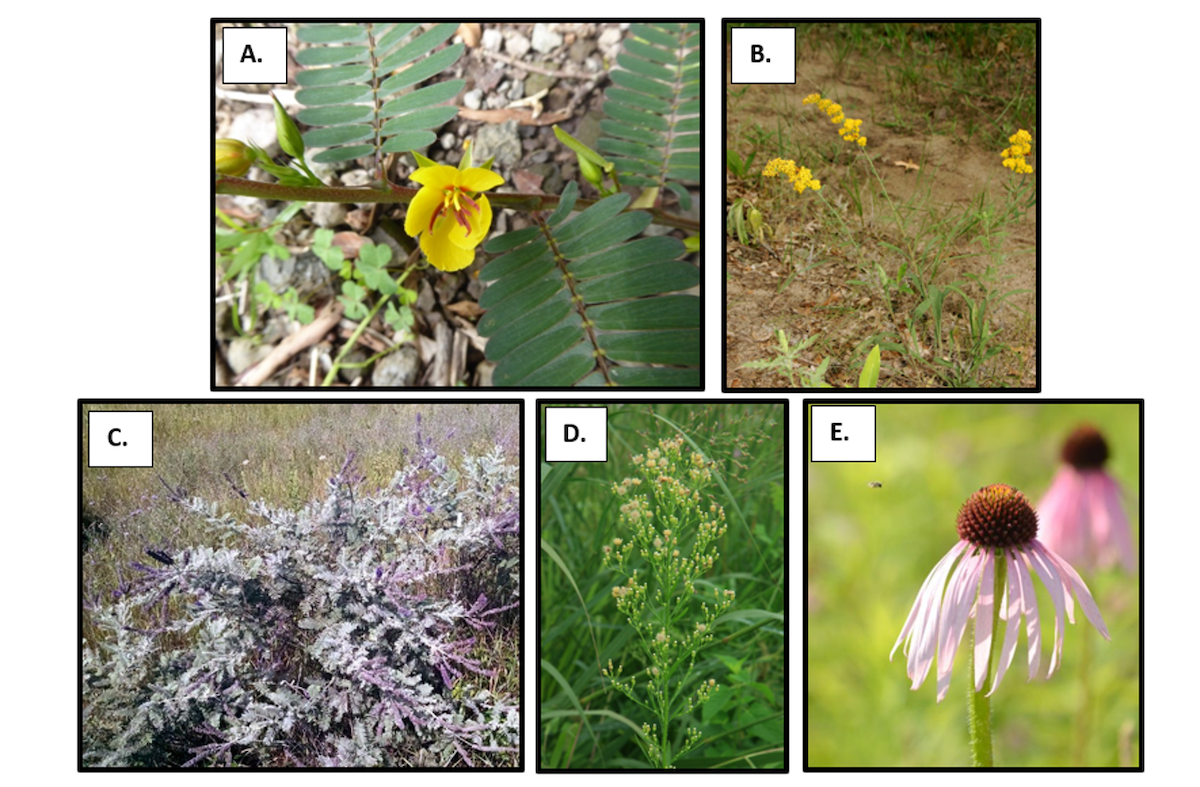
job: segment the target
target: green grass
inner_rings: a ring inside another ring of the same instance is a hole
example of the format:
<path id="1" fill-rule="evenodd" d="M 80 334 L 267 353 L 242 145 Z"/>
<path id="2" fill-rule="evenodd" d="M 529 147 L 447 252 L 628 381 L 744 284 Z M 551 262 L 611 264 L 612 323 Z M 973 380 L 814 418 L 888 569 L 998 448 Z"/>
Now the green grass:
<path id="1" fill-rule="evenodd" d="M 787 708 L 784 643 L 785 621 L 784 412 L 779 404 L 645 404 L 608 406 L 609 462 L 541 465 L 539 576 L 539 722 L 535 731 L 541 768 L 602 769 L 647 768 L 633 737 L 644 721 L 642 710 L 603 682 L 600 666 L 625 659 L 625 675 L 634 673 L 632 632 L 617 611 L 611 592 L 616 572 L 601 567 L 601 548 L 616 536 L 617 510 L 611 484 L 631 474 L 631 457 L 656 445 L 658 439 L 683 434 L 713 462 L 721 481 L 709 490 L 726 512 L 728 530 L 718 544 L 720 558 L 706 578 L 716 585 L 736 590 L 737 602 L 716 627 L 716 638 L 696 659 L 702 675 L 716 679 L 723 688 L 686 721 L 702 730 L 704 741 L 676 765 L 681 769 L 754 769 L 783 767 L 785 754 L 784 717 Z"/>
<path id="2" fill-rule="evenodd" d="M 959 506 L 980 486 L 1005 482 L 1023 491 L 1036 505 L 1057 470 L 1060 443 L 1079 422 L 1092 422 L 1105 434 L 1112 454 L 1106 469 L 1119 481 L 1138 544 L 1139 431 L 1137 406 L 1030 404 L 879 404 L 876 409 L 876 463 L 810 463 L 806 547 L 808 577 L 806 633 L 808 765 L 816 767 L 968 767 L 965 670 L 968 656 L 960 646 L 947 698 L 938 705 L 933 673 L 918 691 L 911 692 L 901 651 L 891 663 L 887 658 L 925 576 L 957 540 L 954 523 Z M 1095 597 L 1113 639 L 1105 642 L 1076 608 L 1077 625 L 1067 625 L 1063 666 L 1051 679 L 1026 682 L 1026 644 L 1022 633 L 1014 663 L 992 699 L 997 767 L 1136 766 L 1142 757 L 1139 747 L 1140 581 L 1115 569 L 1100 573 L 1077 567 Z M 1043 623 L 1053 620 L 1053 611 L 1040 580 L 1035 580 Z M 1048 665 L 1053 623 L 1043 630 L 1042 675 Z M 1081 665 L 1090 658 L 1090 700 L 1085 704 Z"/>

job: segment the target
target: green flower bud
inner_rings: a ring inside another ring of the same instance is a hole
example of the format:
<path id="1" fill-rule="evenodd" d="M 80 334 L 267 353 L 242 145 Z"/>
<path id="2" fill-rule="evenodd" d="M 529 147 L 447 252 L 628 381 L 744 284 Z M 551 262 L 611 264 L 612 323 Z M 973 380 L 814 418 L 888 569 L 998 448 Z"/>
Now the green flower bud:
<path id="1" fill-rule="evenodd" d="M 599 166 L 584 155 L 577 155 L 577 159 L 581 173 L 587 181 L 600 190 L 603 179 L 603 171 Z"/>
<path id="2" fill-rule="evenodd" d="M 217 172 L 223 175 L 235 177 L 241 177 L 246 174 L 256 159 L 256 154 L 252 149 L 237 139 L 225 138 L 215 140 L 215 167 Z"/>
<path id="3" fill-rule="evenodd" d="M 749 218 L 752 231 L 757 235 L 762 227 L 763 219 L 761 212 L 757 208 L 752 208 L 749 214 Z"/>
<path id="4" fill-rule="evenodd" d="M 295 123 L 272 92 L 271 96 L 274 104 L 277 136 L 281 150 L 295 159 L 303 159 L 305 148 L 301 135 Z"/>

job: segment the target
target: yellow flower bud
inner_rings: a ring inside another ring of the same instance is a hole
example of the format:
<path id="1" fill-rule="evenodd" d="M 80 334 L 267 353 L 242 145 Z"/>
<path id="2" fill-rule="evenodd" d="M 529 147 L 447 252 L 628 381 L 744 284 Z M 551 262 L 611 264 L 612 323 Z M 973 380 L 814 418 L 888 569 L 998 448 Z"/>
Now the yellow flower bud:
<path id="1" fill-rule="evenodd" d="M 248 172 L 256 157 L 253 150 L 239 140 L 228 138 L 220 138 L 215 141 L 215 167 L 217 172 L 223 175 L 235 177 L 242 177 Z"/>

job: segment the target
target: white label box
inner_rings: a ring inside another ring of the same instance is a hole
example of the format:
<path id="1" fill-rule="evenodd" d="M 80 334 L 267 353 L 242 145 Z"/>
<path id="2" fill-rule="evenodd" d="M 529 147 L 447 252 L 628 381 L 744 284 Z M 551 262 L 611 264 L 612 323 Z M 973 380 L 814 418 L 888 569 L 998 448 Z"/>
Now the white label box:
<path id="1" fill-rule="evenodd" d="M 89 467 L 153 467 L 153 413 L 149 411 L 88 411 L 88 457 Z"/>
<path id="2" fill-rule="evenodd" d="M 796 84 L 796 31 L 793 27 L 782 28 L 732 28 L 731 33 L 731 84 Z"/>
<path id="3" fill-rule="evenodd" d="M 287 31 L 285 27 L 223 27 L 222 32 L 222 84 L 286 84 L 288 80 Z"/>
<path id="4" fill-rule="evenodd" d="M 545 411 L 546 425 L 546 462 L 568 461 L 607 462 L 607 407 L 547 407 Z"/>
<path id="5" fill-rule="evenodd" d="M 876 458 L 876 442 L 875 405 L 855 406 L 814 405 L 810 408 L 811 426 L 811 462 L 874 462 Z"/>

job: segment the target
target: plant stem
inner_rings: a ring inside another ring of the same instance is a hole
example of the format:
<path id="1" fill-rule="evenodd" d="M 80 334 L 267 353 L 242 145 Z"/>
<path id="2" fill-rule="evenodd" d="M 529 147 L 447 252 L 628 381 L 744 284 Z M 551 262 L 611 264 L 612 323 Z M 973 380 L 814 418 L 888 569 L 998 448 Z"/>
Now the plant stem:
<path id="1" fill-rule="evenodd" d="M 411 202 L 419 189 L 392 186 L 389 190 L 367 188 L 287 186 L 233 177 L 218 177 L 213 192 L 220 194 L 257 197 L 262 199 L 310 202 L 401 204 Z M 552 210 L 560 203 L 557 195 L 490 192 L 486 195 L 493 206 L 531 211 Z M 700 222 L 663 212 L 657 209 L 646 209 L 653 217 L 653 223 L 680 229 L 690 233 L 700 233 Z M 595 200 L 578 199 L 575 205 L 575 210 L 582 210 L 595 204 Z"/>
<path id="2" fill-rule="evenodd" d="M 994 651 L 996 647 L 1000 605 L 1004 602 L 1003 589 L 1006 584 L 1006 565 L 1002 555 L 996 555 L 995 562 L 992 615 L 992 633 L 988 656 L 988 667 L 982 690 L 975 691 L 975 634 L 978 622 L 972 628 L 967 675 L 969 737 L 973 767 L 993 767 L 993 756 L 990 702 L 987 692 L 995 667 Z"/>
<path id="3" fill-rule="evenodd" d="M 350 338 L 346 343 L 332 364 L 330 370 L 320 385 L 326 387 L 330 386 L 336 378 L 338 371 L 345 366 L 344 359 L 356 345 L 358 340 L 366 328 L 372 321 L 379 311 L 390 299 L 391 294 L 380 298 L 364 320 L 362 320 Z M 400 283 L 404 282 L 410 273 L 415 269 L 415 265 L 409 265 L 396 280 Z M 390 350 L 379 354 L 368 361 L 372 361 L 387 354 Z"/>
<path id="4" fill-rule="evenodd" d="M 1081 696 L 1076 721 L 1076 734 L 1074 758 L 1075 765 L 1081 767 L 1085 766 L 1092 703 L 1090 673 L 1090 666 L 1092 659 L 1091 633 L 1086 628 L 1081 626 L 1079 633 L 1081 637 L 1081 654 L 1079 670 L 1079 676 L 1081 687 Z"/>

